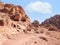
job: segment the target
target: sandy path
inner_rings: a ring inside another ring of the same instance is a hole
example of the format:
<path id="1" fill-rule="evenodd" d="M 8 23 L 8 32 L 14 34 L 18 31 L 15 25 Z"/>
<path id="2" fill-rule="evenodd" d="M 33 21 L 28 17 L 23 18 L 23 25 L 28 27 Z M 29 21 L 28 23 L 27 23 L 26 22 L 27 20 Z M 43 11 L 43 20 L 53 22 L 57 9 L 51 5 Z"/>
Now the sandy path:
<path id="1" fill-rule="evenodd" d="M 21 34 L 20 36 L 16 37 L 16 39 L 15 40 L 11 40 L 11 39 L 6 41 L 3 45 L 49 45 L 47 44 L 52 45 L 58 45 L 56 44 L 60 45 L 58 40 L 53 38 L 49 39 L 51 38 L 43 34 L 36 35 L 34 34 Z M 42 39 L 39 38 L 39 36 L 42 37 L 44 37 L 48 39 L 48 41 L 46 41 Z M 35 42 L 35 43 L 34 44 L 34 42 Z"/>

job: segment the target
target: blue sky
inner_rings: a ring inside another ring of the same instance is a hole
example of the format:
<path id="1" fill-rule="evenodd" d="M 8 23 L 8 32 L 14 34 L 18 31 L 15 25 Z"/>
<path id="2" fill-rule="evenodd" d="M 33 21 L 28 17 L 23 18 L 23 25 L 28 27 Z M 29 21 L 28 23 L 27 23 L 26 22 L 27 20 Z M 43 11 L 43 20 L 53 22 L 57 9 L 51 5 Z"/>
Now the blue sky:
<path id="1" fill-rule="evenodd" d="M 31 21 L 35 20 L 39 20 L 37 21 L 42 22 L 46 19 L 50 17 L 55 15 L 56 14 L 60 14 L 60 0 L 0 0 L 1 1 L 5 3 L 9 3 L 22 6 L 24 9 L 27 15 L 30 17 Z"/>

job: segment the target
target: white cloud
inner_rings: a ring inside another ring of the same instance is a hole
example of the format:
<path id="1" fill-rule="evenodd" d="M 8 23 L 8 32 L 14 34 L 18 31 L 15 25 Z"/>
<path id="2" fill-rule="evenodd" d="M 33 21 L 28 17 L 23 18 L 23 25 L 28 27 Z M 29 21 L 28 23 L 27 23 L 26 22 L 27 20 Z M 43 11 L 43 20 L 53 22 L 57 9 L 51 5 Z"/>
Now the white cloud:
<path id="1" fill-rule="evenodd" d="M 51 13 L 52 9 L 52 5 L 50 3 L 46 2 L 37 1 L 35 2 L 31 2 L 31 3 L 27 5 L 26 10 L 32 12 L 36 12 L 45 14 L 46 13 Z"/>

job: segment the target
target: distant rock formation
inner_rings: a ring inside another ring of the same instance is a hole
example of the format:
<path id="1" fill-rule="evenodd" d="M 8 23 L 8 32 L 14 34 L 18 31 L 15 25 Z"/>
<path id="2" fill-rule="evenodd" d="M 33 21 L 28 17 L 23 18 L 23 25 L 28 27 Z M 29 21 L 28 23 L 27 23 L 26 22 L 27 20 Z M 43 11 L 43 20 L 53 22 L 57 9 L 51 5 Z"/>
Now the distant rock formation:
<path id="1" fill-rule="evenodd" d="M 39 25 L 39 22 L 36 20 L 35 20 L 31 23 L 36 27 L 40 26 Z"/>
<path id="2" fill-rule="evenodd" d="M 60 15 L 58 14 L 50 18 L 45 20 L 41 25 L 47 28 L 51 31 L 60 31 Z"/>

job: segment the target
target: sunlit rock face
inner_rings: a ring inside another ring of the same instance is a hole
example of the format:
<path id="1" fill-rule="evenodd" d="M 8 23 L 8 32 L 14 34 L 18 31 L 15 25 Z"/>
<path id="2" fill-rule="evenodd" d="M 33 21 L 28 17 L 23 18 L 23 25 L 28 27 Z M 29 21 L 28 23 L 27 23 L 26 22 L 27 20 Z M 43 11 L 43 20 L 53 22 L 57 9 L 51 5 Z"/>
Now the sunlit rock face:
<path id="1" fill-rule="evenodd" d="M 12 4 L 5 4 L 1 2 L 0 3 L 0 26 L 7 26 L 15 28 L 19 28 L 20 31 L 19 25 L 20 27 L 20 25 L 23 26 L 27 27 L 30 22 L 30 20 L 28 16 L 27 16 L 25 12 L 21 6 L 16 6 Z"/>
<path id="2" fill-rule="evenodd" d="M 50 30 L 53 30 L 51 31 L 55 30 L 60 31 L 60 15 L 58 14 L 56 14 L 56 15 L 50 18 L 45 20 L 41 25 L 42 25 Z"/>

